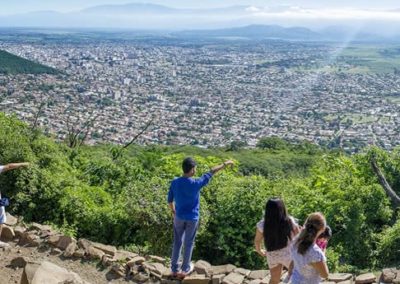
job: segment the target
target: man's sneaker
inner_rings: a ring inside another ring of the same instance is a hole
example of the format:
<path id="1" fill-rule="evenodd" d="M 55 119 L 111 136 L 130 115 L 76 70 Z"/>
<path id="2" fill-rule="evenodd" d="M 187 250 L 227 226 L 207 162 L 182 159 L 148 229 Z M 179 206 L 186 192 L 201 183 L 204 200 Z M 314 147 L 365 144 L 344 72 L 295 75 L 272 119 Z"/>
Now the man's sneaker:
<path id="1" fill-rule="evenodd" d="M 188 270 L 187 274 L 191 274 L 194 270 L 194 265 L 191 261 L 189 271 Z"/>
<path id="2" fill-rule="evenodd" d="M 194 264 L 192 263 L 190 263 L 190 266 L 189 271 L 178 273 L 178 277 L 184 279 L 184 278 L 192 273 L 194 269 Z"/>
<path id="3" fill-rule="evenodd" d="M 178 274 L 180 273 L 177 272 L 171 272 L 171 278 L 175 278 L 173 279 L 178 278 Z"/>

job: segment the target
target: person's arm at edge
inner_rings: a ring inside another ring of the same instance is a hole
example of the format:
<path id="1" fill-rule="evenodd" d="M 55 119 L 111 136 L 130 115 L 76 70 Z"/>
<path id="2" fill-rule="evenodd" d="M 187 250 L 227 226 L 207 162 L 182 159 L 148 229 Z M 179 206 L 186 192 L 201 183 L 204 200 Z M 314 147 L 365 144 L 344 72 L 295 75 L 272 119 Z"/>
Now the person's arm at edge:
<path id="1" fill-rule="evenodd" d="M 318 272 L 321 277 L 325 279 L 328 278 L 329 274 L 329 270 L 325 261 L 321 261 L 319 262 L 311 263 L 311 264 L 316 271 Z"/>
<path id="2" fill-rule="evenodd" d="M 256 233 L 254 241 L 254 244 L 256 252 L 261 256 L 265 257 L 266 255 L 265 250 L 262 249 L 262 242 L 264 238 L 263 236 L 263 232 L 262 234 L 259 229 L 256 229 Z"/>
<path id="3" fill-rule="evenodd" d="M 3 166 L 3 172 L 4 172 L 16 169 L 23 167 L 25 167 L 29 166 L 29 163 L 25 162 L 26 163 L 10 163 Z"/>

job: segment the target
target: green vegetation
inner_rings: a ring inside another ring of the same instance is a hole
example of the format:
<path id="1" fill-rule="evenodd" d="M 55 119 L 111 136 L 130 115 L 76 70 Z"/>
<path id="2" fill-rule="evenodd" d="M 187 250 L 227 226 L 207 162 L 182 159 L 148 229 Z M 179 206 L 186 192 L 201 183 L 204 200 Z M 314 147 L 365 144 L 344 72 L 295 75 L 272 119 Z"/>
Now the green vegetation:
<path id="1" fill-rule="evenodd" d="M 44 74 L 42 73 L 51 74 L 56 74 L 60 72 L 55 69 L 46 66 L 17 56 L 12 54 L 5 51 L 0 50 L 0 74 Z"/>
<path id="2" fill-rule="evenodd" d="M 396 252 L 400 243 L 400 228 L 397 211 L 393 207 L 370 167 L 370 155 L 374 155 L 390 183 L 396 191 L 400 193 L 400 151 L 396 150 L 390 153 L 376 148 L 367 149 L 362 153 L 350 156 L 336 152 L 329 152 L 308 144 L 293 145 L 273 137 L 261 139 L 257 149 L 203 149 L 191 147 L 134 146 L 128 150 L 112 145 L 87 146 L 73 149 L 54 141 L 16 119 L 0 113 L 0 163 L 29 161 L 33 164 L 28 168 L 0 175 L 0 187 L 3 193 L 11 198 L 11 206 L 9 210 L 24 217 L 26 221 L 49 222 L 73 235 L 169 257 L 172 238 L 172 219 L 166 203 L 166 196 L 170 181 L 181 173 L 180 162 L 187 155 L 193 155 L 199 162 L 199 172 L 204 172 L 227 157 L 238 161 L 238 166 L 220 174 L 203 190 L 201 228 L 198 235 L 195 257 L 208 260 L 215 264 L 228 262 L 248 268 L 261 268 L 267 265 L 252 249 L 256 223 L 262 218 L 266 199 L 277 195 L 284 199 L 290 213 L 303 222 L 309 213 L 319 210 L 325 214 L 334 234 L 329 244 L 328 255 L 330 268 L 339 271 L 348 271 L 400 264 L 400 256 Z"/>
<path id="3" fill-rule="evenodd" d="M 393 73 L 396 69 L 400 68 L 400 53 L 398 47 L 383 48 L 380 46 L 354 45 L 348 47 L 341 51 L 338 57 L 338 62 L 345 62 L 351 66 L 348 70 L 348 72 L 353 73 Z"/>

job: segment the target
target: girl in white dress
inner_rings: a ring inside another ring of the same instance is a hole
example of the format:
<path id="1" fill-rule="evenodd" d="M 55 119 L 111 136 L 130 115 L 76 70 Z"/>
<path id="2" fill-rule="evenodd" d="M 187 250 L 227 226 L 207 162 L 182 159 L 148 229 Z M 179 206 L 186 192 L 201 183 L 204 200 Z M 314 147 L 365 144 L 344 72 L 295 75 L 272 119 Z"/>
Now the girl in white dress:
<path id="1" fill-rule="evenodd" d="M 267 201 L 265 209 L 265 214 L 264 219 L 257 223 L 257 226 L 255 240 L 255 249 L 261 256 L 266 257 L 270 272 L 270 279 L 269 284 L 279 284 L 283 267 L 289 269 L 292 263 L 292 259 L 290 249 L 293 239 L 299 232 L 299 227 L 293 217 L 289 216 L 282 200 L 277 198 L 272 198 Z M 262 243 L 264 243 L 266 250 L 262 249 Z"/>

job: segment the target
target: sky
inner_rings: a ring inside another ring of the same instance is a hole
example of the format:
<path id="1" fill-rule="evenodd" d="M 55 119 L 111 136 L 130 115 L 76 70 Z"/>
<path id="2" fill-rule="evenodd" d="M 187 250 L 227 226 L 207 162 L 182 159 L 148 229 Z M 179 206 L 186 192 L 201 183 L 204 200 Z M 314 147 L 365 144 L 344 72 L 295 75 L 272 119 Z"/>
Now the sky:
<path id="1" fill-rule="evenodd" d="M 400 9 L 400 0 L 382 0 L 378 1 L 354 0 L 287 0 L 280 1 L 264 0 L 174 0 L 88 0 L 11 0 L 0 0 L 0 14 L 10 14 L 23 13 L 41 10 L 52 10 L 66 12 L 77 10 L 93 6 L 107 4 L 123 4 L 131 2 L 150 3 L 154 3 L 179 8 L 204 8 L 221 7 L 235 5 L 252 5 L 259 6 L 282 5 L 299 6 L 305 8 L 325 9 L 332 8 L 347 8 L 370 9 Z"/>
<path id="2" fill-rule="evenodd" d="M 349 26 L 354 28 L 396 34 L 400 34 L 400 0 L 382 0 L 378 1 L 358 0 L 226 0 L 0 0 L 0 27 L 9 26 L 36 27 L 100 27 L 146 29 L 186 29 L 219 28 L 242 26 L 252 24 L 276 24 L 284 26 L 301 26 L 315 29 L 333 26 Z M 184 14 L 168 16 L 130 15 L 113 14 L 111 13 L 100 16 L 90 15 L 79 13 L 80 10 L 90 7 L 109 4 L 115 5 L 128 3 L 149 3 L 158 4 L 174 8 L 211 8 L 241 5 L 245 6 L 240 15 L 234 14 L 224 14 L 214 15 L 207 12 L 202 12 L 198 15 Z M 38 11 L 56 11 L 61 13 L 28 13 Z"/>

